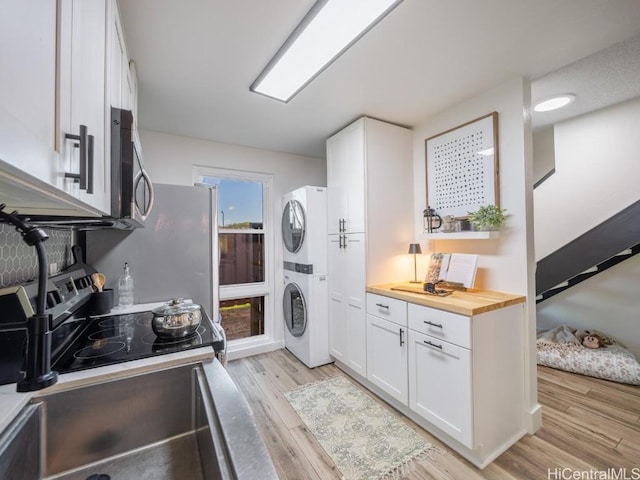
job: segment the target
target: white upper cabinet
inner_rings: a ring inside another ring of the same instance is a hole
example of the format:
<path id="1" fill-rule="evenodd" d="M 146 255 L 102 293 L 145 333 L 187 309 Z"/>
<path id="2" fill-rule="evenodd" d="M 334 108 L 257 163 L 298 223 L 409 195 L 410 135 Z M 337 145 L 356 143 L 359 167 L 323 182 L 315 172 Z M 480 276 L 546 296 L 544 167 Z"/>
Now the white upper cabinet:
<path id="1" fill-rule="evenodd" d="M 133 112 L 134 126 L 133 125 L 134 130 L 137 130 L 138 114 L 138 94 L 137 75 L 134 61 L 128 60 L 127 78 L 128 100 L 127 104 L 127 108 Z"/>
<path id="2" fill-rule="evenodd" d="M 133 96 L 135 89 L 134 82 L 135 77 L 131 74 L 129 66 L 129 61 L 122 24 L 116 0 L 108 0 L 108 18 L 107 41 L 108 71 L 109 69 L 108 82 L 108 89 L 107 96 L 110 106 L 123 109 L 132 110 Z"/>
<path id="3" fill-rule="evenodd" d="M 35 213 L 92 216 L 110 214 L 110 141 L 111 105 L 137 112 L 137 85 L 135 71 L 129 62 L 116 0 L 4 0 L 0 12 L 0 91 L 0 180 L 3 187 L 0 202 L 30 214 Z M 17 181 L 20 188 L 13 188 Z"/>
<path id="4" fill-rule="evenodd" d="M 0 12 L 0 167 L 3 162 L 54 186 L 57 180 L 58 164 L 55 140 L 56 116 L 56 2 L 49 0 L 3 0 Z"/>
<path id="5" fill-rule="evenodd" d="M 359 233 L 365 231 L 365 178 L 364 119 L 361 119 L 327 140 L 328 227 L 328 234 L 343 233 Z"/>
<path id="6" fill-rule="evenodd" d="M 103 0 L 60 0 L 59 31 L 60 52 L 59 61 L 59 137 L 61 166 L 64 173 L 60 187 L 65 191 L 106 214 L 110 213 L 110 174 L 108 138 L 106 134 L 106 100 L 105 95 L 107 2 Z"/>

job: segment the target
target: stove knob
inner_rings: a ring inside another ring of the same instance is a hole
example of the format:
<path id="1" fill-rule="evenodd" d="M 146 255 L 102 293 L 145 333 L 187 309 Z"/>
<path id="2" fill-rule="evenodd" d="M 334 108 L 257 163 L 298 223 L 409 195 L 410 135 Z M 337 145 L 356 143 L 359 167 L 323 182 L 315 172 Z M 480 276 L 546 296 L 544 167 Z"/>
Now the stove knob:
<path id="1" fill-rule="evenodd" d="M 53 290 L 48 292 L 47 291 L 46 298 L 47 304 L 47 308 L 51 308 L 54 307 L 62 302 L 62 299 L 60 294 L 58 290 Z"/>
<path id="2" fill-rule="evenodd" d="M 47 304 L 47 308 L 51 308 L 55 306 L 56 305 L 55 301 L 54 292 L 50 291 L 52 292 L 47 292 L 46 297 Z"/>

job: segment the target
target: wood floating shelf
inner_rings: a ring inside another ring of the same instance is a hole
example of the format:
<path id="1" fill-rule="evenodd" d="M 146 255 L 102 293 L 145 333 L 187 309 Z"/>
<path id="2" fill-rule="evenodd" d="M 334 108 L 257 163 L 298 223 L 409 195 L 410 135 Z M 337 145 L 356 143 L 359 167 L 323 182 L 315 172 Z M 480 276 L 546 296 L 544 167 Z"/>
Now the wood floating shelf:
<path id="1" fill-rule="evenodd" d="M 461 232 L 441 233 L 437 232 L 433 233 L 423 233 L 423 238 L 429 240 L 461 240 L 484 239 L 492 239 L 499 238 L 500 231 L 459 231 Z"/>

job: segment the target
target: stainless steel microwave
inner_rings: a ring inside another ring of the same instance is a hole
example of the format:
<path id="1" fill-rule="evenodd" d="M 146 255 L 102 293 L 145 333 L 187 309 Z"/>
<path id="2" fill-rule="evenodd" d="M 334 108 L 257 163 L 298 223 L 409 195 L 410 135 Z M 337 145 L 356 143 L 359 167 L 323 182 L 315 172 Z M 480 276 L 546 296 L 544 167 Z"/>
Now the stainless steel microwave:
<path id="1" fill-rule="evenodd" d="M 133 115 L 131 111 L 111 107 L 111 208 L 110 214 L 102 217 L 72 217 L 41 215 L 29 215 L 34 225 L 53 227 L 69 227 L 79 230 L 90 230 L 106 228 L 129 230 L 142 227 L 153 206 L 154 195 L 152 182 L 144 167 L 139 140 L 133 125 Z"/>
<path id="2" fill-rule="evenodd" d="M 115 108 L 111 108 L 111 216 L 130 228 L 137 228 L 143 225 L 153 206 L 153 185 L 144 167 L 139 140 L 133 126 L 133 115 L 131 111 Z"/>

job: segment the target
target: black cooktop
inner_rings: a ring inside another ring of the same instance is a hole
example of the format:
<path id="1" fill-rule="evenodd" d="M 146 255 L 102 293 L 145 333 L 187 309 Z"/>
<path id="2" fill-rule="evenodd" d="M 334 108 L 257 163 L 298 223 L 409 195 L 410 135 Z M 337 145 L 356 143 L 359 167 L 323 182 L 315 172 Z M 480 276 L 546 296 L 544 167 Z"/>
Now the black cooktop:
<path id="1" fill-rule="evenodd" d="M 214 326 L 203 310 L 201 325 L 193 335 L 178 339 L 162 339 L 157 337 L 150 326 L 154 315 L 149 311 L 134 313 L 92 318 L 83 321 L 81 326 L 73 322 L 61 326 L 53 334 L 67 337 L 71 331 L 77 329 L 77 338 L 69 345 L 54 354 L 52 369 L 60 373 L 65 373 L 124 362 L 206 346 L 211 346 L 215 352 L 224 349 L 224 340 L 218 329 Z"/>

